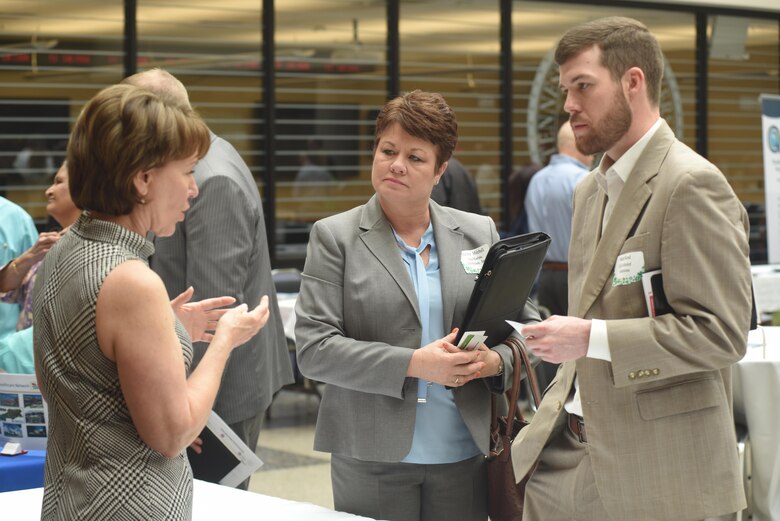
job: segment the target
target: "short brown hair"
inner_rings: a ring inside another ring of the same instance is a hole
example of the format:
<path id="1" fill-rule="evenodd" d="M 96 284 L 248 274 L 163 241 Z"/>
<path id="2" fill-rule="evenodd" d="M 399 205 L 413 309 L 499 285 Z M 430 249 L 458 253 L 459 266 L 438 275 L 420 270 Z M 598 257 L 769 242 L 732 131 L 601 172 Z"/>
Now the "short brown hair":
<path id="1" fill-rule="evenodd" d="M 171 161 L 184 159 L 194 155 L 201 159 L 208 151 L 210 140 L 208 128 L 198 114 L 191 109 L 166 97 L 162 97 L 150 91 L 131 85 L 116 85 L 103 89 L 88 102 L 79 116 L 71 134 L 67 154 L 70 194 L 77 207 L 113 215 L 127 215 L 141 201 L 132 180 L 137 173 L 161 166 Z"/>
<path id="2" fill-rule="evenodd" d="M 660 103 L 660 94 L 664 65 L 663 55 L 656 39 L 645 25 L 634 19 L 623 17 L 606 17 L 581 24 L 570 29 L 562 36 L 555 50 L 555 60 L 558 65 L 562 65 L 572 58 L 595 45 L 601 50 L 601 64 L 609 70 L 613 79 L 617 82 L 630 67 L 639 67 L 644 73 L 647 87 L 648 99 L 657 107 Z"/>
<path id="3" fill-rule="evenodd" d="M 386 103 L 377 117 L 375 133 L 374 150 L 378 144 L 381 135 L 394 123 L 399 124 L 404 131 L 412 136 L 426 141 L 434 145 L 437 151 L 437 157 L 436 170 L 451 157 L 458 140 L 458 124 L 454 113 L 440 94 L 414 90 L 393 99 Z"/>

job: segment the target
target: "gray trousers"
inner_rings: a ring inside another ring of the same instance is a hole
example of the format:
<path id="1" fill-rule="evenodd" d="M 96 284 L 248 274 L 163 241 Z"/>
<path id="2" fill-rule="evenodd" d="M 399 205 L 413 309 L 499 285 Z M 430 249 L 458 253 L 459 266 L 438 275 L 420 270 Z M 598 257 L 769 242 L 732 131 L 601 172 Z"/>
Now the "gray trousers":
<path id="1" fill-rule="evenodd" d="M 563 432 L 554 433 L 553 437 L 543 451 L 538 465 L 534 473 L 527 483 L 523 516 L 523 521 L 610 521 L 597 490 L 586 442 L 582 443 L 570 430 L 567 425 L 562 425 Z"/>
<path id="2" fill-rule="evenodd" d="M 334 454 L 331 457 L 331 473 L 335 510 L 388 521 L 487 521 L 487 481 L 485 456 L 481 455 L 459 462 L 448 464 L 420 464 L 368 462 Z"/>
<path id="3" fill-rule="evenodd" d="M 259 435 L 265 415 L 265 411 L 255 416 L 239 422 L 228 425 L 244 443 L 254 451 L 256 451 Z M 252 478 L 248 478 L 235 488 L 243 490 L 248 490 L 249 481 Z"/>

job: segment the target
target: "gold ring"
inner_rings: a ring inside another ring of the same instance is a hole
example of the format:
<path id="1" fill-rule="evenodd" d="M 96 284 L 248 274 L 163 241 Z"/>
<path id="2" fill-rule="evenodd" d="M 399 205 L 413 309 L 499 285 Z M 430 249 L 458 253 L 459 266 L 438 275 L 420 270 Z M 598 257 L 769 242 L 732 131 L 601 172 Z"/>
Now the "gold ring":
<path id="1" fill-rule="evenodd" d="M 458 385 L 459 383 L 459 377 L 455 377 L 455 384 Z"/>

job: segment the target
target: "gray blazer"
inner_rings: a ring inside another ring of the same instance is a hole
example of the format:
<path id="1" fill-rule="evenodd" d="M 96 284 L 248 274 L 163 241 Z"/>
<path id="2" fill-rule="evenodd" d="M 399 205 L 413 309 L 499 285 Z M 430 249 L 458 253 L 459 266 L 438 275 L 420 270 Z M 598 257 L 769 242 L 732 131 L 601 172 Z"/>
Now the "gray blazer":
<path id="1" fill-rule="evenodd" d="M 296 336 L 299 365 L 303 375 L 326 384 L 319 412 L 315 437 L 315 449 L 369 461 L 398 462 L 406 456 L 411 447 L 416 411 L 417 379 L 405 376 L 414 349 L 421 347 L 421 326 L 415 289 L 404 265 L 389 224 L 375 195 L 367 204 L 317 222 L 311 232 L 300 294 L 296 304 Z M 440 264 L 445 332 L 461 324 L 476 276 L 465 272 L 460 260 L 462 252 L 499 239 L 491 218 L 442 207 L 431 200 L 430 211 Z M 489 442 L 490 390 L 500 391 L 511 377 L 511 352 L 505 345 L 495 346 L 507 369 L 503 378 L 476 380 L 454 390 L 455 400 L 466 425 L 480 450 L 487 454 Z M 538 320 L 536 309 L 529 302 L 519 320 L 526 321 Z"/>
<path id="2" fill-rule="evenodd" d="M 226 295 L 235 297 L 238 303 L 247 303 L 250 309 L 257 305 L 262 295 L 269 295 L 271 315 L 267 323 L 255 337 L 231 353 L 213 409 L 230 425 L 264 412 L 270 404 L 274 393 L 293 380 L 290 361 L 272 278 L 262 204 L 256 184 L 247 166 L 230 143 L 212 133 L 210 151 L 195 167 L 194 174 L 200 193 L 193 201 L 190 209 L 171 237 L 155 238 L 155 253 L 150 260 L 151 268 L 161 276 L 172 299 L 192 285 L 195 289 L 193 301 Z M 196 343 L 193 367 L 200 361 L 207 347 L 206 343 Z"/>

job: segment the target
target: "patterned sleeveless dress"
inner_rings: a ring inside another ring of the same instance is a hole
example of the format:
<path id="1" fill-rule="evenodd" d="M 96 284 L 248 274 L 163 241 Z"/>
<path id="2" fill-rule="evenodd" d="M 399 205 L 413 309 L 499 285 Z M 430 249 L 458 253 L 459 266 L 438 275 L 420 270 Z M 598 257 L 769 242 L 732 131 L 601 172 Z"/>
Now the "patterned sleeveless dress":
<path id="1" fill-rule="evenodd" d="M 95 319 L 98 293 L 105 278 L 116 266 L 128 260 L 137 259 L 147 262 L 155 247 L 145 238 L 116 224 L 92 218 L 84 213 L 46 256 L 34 289 L 34 350 L 40 373 L 39 382 L 48 401 L 49 415 L 49 435 L 44 477 L 43 520 L 178 520 L 191 518 L 192 498 L 192 474 L 185 452 L 170 460 L 150 448 L 141 440 L 133 423 L 120 387 L 116 364 L 104 356 L 98 346 Z M 192 359 L 192 346 L 187 332 L 177 320 L 176 329 L 183 351 L 187 372 Z"/>

